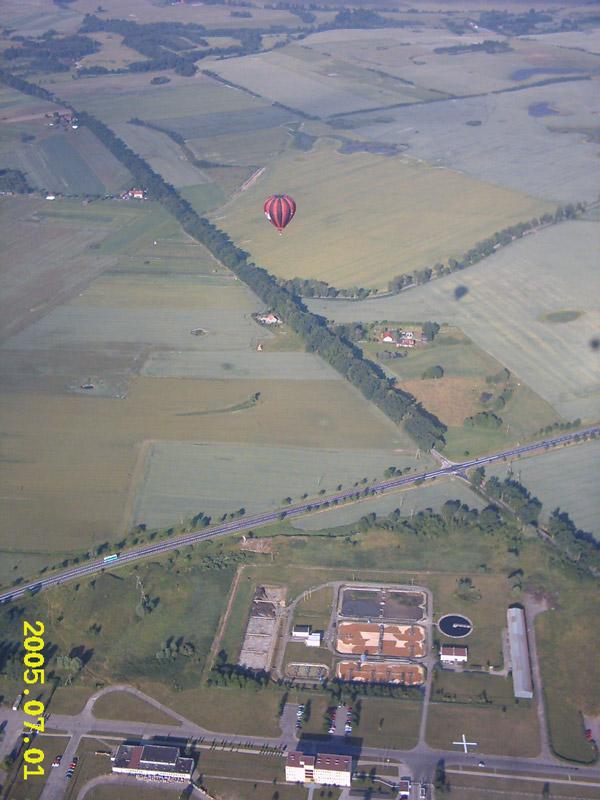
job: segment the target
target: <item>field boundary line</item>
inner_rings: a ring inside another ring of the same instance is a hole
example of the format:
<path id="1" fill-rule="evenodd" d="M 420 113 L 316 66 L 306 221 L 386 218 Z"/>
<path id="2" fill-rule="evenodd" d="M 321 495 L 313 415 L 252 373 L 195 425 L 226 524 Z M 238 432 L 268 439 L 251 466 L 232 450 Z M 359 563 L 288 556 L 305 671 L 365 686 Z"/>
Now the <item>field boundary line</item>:
<path id="1" fill-rule="evenodd" d="M 239 566 L 232 584 L 229 591 L 229 602 L 220 622 L 219 629 L 213 641 L 206 663 L 205 670 L 212 669 L 214 665 L 214 661 L 215 657 L 218 652 L 229 618 L 241 576 L 245 565 Z"/>
<path id="2" fill-rule="evenodd" d="M 122 521 L 119 529 L 121 535 L 127 535 L 130 530 L 134 508 L 135 497 L 138 486 L 144 477 L 142 473 L 146 464 L 149 451 L 151 445 L 161 440 L 147 439 L 134 446 L 138 451 L 134 465 L 125 502 Z"/>

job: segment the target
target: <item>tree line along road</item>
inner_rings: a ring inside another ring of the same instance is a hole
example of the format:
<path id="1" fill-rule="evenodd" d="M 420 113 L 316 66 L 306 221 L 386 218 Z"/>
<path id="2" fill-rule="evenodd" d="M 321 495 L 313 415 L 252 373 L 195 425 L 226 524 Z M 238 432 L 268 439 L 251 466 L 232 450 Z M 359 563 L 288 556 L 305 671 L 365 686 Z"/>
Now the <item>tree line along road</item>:
<path id="1" fill-rule="evenodd" d="M 317 510 L 326 503 L 340 502 L 355 497 L 356 490 L 325 496 L 316 501 L 308 502 L 211 527 L 200 532 L 192 532 L 171 540 L 135 548 L 120 554 L 117 560 L 108 564 L 103 559 L 65 570 L 48 577 L 0 593 L 0 605 L 23 597 L 29 591 L 34 593 L 55 587 L 62 583 L 97 573 L 109 568 L 171 551 L 180 547 L 270 524 L 281 518 L 296 517 Z M 600 425 L 585 430 L 567 433 L 560 436 L 513 448 L 494 454 L 458 463 L 449 464 L 437 469 L 409 476 L 382 481 L 369 487 L 369 495 L 375 495 L 422 481 L 449 475 L 463 473 L 468 469 L 524 455 L 539 450 L 571 443 L 582 443 L 587 437 L 600 435 Z"/>

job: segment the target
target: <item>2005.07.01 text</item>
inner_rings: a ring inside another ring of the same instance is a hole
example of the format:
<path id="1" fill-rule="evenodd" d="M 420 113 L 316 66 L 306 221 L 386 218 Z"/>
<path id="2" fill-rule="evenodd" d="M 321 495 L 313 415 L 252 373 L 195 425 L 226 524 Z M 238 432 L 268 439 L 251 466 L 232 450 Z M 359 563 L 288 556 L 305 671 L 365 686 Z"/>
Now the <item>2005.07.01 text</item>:
<path id="1" fill-rule="evenodd" d="M 26 668 L 23 677 L 25 683 L 31 685 L 37 684 L 37 688 L 42 688 L 45 682 L 44 659 L 42 652 L 45 645 L 43 638 L 44 630 L 44 624 L 39 620 L 34 623 L 24 622 L 23 634 L 25 638 L 23 645 L 26 652 L 23 660 Z M 38 700 L 31 700 L 24 703 L 23 711 L 28 715 L 38 720 L 25 720 L 26 733 L 44 732 L 44 704 Z M 24 753 L 23 777 L 26 781 L 31 775 L 44 775 L 44 769 L 41 763 L 44 759 L 44 754 L 42 750 L 35 748 L 29 748 Z M 29 688 L 25 688 L 22 693 L 27 696 L 30 692 Z M 31 738 L 24 736 L 24 742 L 28 744 Z"/>

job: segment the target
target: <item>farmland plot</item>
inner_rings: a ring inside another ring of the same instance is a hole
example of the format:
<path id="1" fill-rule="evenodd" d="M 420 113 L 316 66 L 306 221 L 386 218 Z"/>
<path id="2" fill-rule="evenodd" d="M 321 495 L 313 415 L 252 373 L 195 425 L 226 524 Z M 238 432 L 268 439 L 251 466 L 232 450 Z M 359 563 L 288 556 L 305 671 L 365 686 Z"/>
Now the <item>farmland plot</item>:
<path id="1" fill-rule="evenodd" d="M 92 542 L 112 538 L 123 530 L 124 519 L 128 519 L 128 492 L 139 453 L 144 454 L 143 442 L 206 443 L 342 450 L 348 447 L 348 430 L 353 432 L 352 444 L 356 451 L 389 453 L 393 461 L 414 459 L 414 443 L 395 425 L 344 381 L 205 381 L 138 378 L 123 399 L 114 398 L 5 391 L 0 399 L 3 410 L 3 430 L 10 434 L 1 438 L 0 479 L 4 488 L 2 504 L 4 546 L 37 551 L 80 550 Z M 186 486 L 189 471 L 175 443 L 169 455 L 174 485 Z M 191 500 L 198 501 L 198 480 L 189 486 Z M 237 490 L 228 497 L 237 510 L 243 503 L 230 499 L 239 496 Z M 338 485 L 331 472 L 326 488 Z M 253 405 L 247 400 L 259 393 L 260 401 Z M 64 360 L 72 356 L 63 350 Z M 92 352 L 87 361 L 97 358 Z"/>
<path id="2" fill-rule="evenodd" d="M 23 171 L 32 185 L 44 191 L 67 194 L 86 194 L 99 195 L 105 193 L 105 186 L 63 134 L 56 134 L 34 144 L 20 146 L 13 151 L 0 157 L 0 166 L 19 169 Z"/>
<path id="3" fill-rule="evenodd" d="M 588 221 L 562 223 L 516 242 L 480 263 L 458 274 L 451 275 L 393 297 L 369 300 L 358 303 L 339 301 L 309 301 L 310 310 L 338 321 L 373 321 L 383 319 L 433 319 L 451 322 L 459 326 L 478 344 L 551 404 L 555 410 L 568 419 L 597 419 L 600 409 L 597 352 L 590 347 L 600 325 L 598 272 L 589 269 L 600 247 L 600 223 Z M 582 315 L 566 324 L 545 322 L 544 314 L 567 308 L 580 310 Z"/>
<path id="4" fill-rule="evenodd" d="M 557 507 L 566 512 L 578 527 L 593 534 L 600 540 L 600 496 L 598 492 L 598 466 L 600 462 L 600 442 L 592 441 L 584 445 L 551 451 L 529 458 L 513 462 L 511 466 L 513 479 L 519 478 L 531 493 L 539 498 L 543 504 L 541 519 L 546 523 L 551 512 Z M 502 481 L 507 475 L 507 465 L 496 465 L 486 468 L 486 476 L 496 475 Z"/>
<path id="5" fill-rule="evenodd" d="M 13 29 L 15 34 L 30 36 L 41 35 L 49 29 L 54 29 L 63 33 L 74 33 L 81 23 L 83 18 L 80 12 L 66 6 L 61 7 L 36 0 L 23 0 L 17 4 L 9 3 L 0 4 L 0 21 L 2 25 Z"/>
<path id="6" fill-rule="evenodd" d="M 171 184 L 177 188 L 193 186 L 210 182 L 204 173 L 188 161 L 180 146 L 165 134 L 155 130 L 137 125 L 132 125 L 125 123 L 112 125 L 114 132 L 120 138 L 133 150 L 149 163 L 152 169 L 160 174 L 166 182 Z"/>
<path id="7" fill-rule="evenodd" d="M 217 350 L 203 353 L 201 359 L 194 351 L 178 352 L 152 352 L 142 367 L 142 374 L 147 377 L 173 377 L 198 379 L 243 380 L 343 380 L 342 376 L 314 353 L 298 353 L 236 352 Z"/>
<path id="8" fill-rule="evenodd" d="M 151 445 L 142 483 L 137 495 L 131 527 L 144 522 L 148 527 L 163 527 L 178 522 L 181 514 L 191 516 L 202 510 L 216 520 L 224 513 L 243 507 L 249 515 L 280 507 L 284 498 L 289 495 L 297 503 L 305 492 L 310 497 L 317 497 L 320 490 L 334 491 L 337 485 L 351 486 L 364 476 L 381 477 L 390 460 L 389 452 L 311 450 L 282 447 L 252 447 L 210 446 L 198 444 L 177 444 L 165 442 Z M 414 463 L 414 458 L 405 455 L 398 458 L 401 464 Z"/>
<path id="9" fill-rule="evenodd" d="M 3 288 L 0 310 L 2 318 L 1 336 L 5 338 L 24 324 L 35 320 L 55 305 L 85 287 L 93 277 L 114 264 L 116 260 L 113 256 L 89 249 L 91 245 L 137 217 L 140 209 L 117 209 L 113 206 L 102 206 L 103 214 L 96 214 L 94 205 L 84 206 L 80 203 L 61 201 L 52 207 L 53 212 L 62 212 L 62 216 L 49 216 L 50 202 L 20 197 L 0 197 L 0 207 L 4 221 L 3 236 Z"/>
<path id="10" fill-rule="evenodd" d="M 419 31 L 388 31 L 377 30 L 366 32 L 356 40 L 327 41 L 330 33 L 317 34 L 304 40 L 303 45 L 315 45 L 318 49 L 400 78 L 415 87 L 412 91 L 429 89 L 430 97 L 446 93 L 457 96 L 498 91 L 537 81 L 543 78 L 574 74 L 597 74 L 600 67 L 600 58 L 584 52 L 569 51 L 551 44 L 546 40 L 533 42 L 528 39 L 511 39 L 511 51 L 501 53 L 471 52 L 450 54 L 436 51 L 447 47 L 473 45 L 486 41 L 503 41 L 502 37 L 490 31 L 459 36 L 444 29 Z"/>
<path id="11" fill-rule="evenodd" d="M 107 124 L 123 123 L 134 117 L 147 121 L 216 113 L 223 111 L 242 110 L 257 107 L 258 100 L 245 93 L 234 90 L 203 75 L 196 75 L 193 79 L 171 76 L 171 82 L 163 86 L 150 86 L 150 76 L 146 73 L 129 75 L 105 76 L 66 83 L 60 87 L 60 94 L 77 108 L 81 107 L 98 117 Z"/>
<path id="12" fill-rule="evenodd" d="M 44 100 L 40 98 L 25 94 L 3 84 L 0 84 L 0 120 L 4 122 L 10 122 L 16 118 L 44 118 L 44 113 L 52 113 L 59 110 L 60 107 L 54 103 Z"/>
<path id="13" fill-rule="evenodd" d="M 215 220 L 260 264 L 279 276 L 323 279 L 337 286 L 358 286 L 380 287 L 396 274 L 433 266 L 438 260 L 463 253 L 476 242 L 511 223 L 538 215 L 550 206 L 525 195 L 508 191 L 456 173 L 423 165 L 405 164 L 402 160 L 361 153 L 345 155 L 336 152 L 337 143 L 321 139 L 309 153 L 289 149 L 267 167 L 260 179 L 229 205 L 215 213 Z M 298 213 L 281 238 L 262 220 L 262 203 L 268 194 L 280 192 L 282 185 L 297 201 Z"/>
<path id="14" fill-rule="evenodd" d="M 305 531 L 318 531 L 354 523 L 367 514 L 374 513 L 381 517 L 388 515 L 396 509 L 400 508 L 404 516 L 430 508 L 437 512 L 446 501 L 458 499 L 472 508 L 482 509 L 486 504 L 461 481 L 451 478 L 420 487 L 410 487 L 403 490 L 385 494 L 377 498 L 369 498 L 350 504 L 315 512 L 310 515 L 290 522 L 294 528 Z M 413 466 L 420 471 L 426 467 L 420 461 L 413 461 Z"/>
<path id="15" fill-rule="evenodd" d="M 408 146 L 408 155 L 428 160 L 442 168 L 456 170 L 507 187 L 560 203 L 596 200 L 597 196 L 596 168 L 597 145 L 585 141 L 582 133 L 553 133 L 551 129 L 564 121 L 572 128 L 596 125 L 596 115 L 600 110 L 595 81 L 579 81 L 566 84 L 557 84 L 494 95 L 436 102 L 386 112 L 394 121 L 358 127 L 357 133 L 378 141 L 404 144 Z M 535 118 L 528 110 L 537 103 L 546 103 L 557 110 L 559 115 Z M 482 124 L 469 125 L 473 120 Z"/>
<path id="16" fill-rule="evenodd" d="M 298 70 L 300 66 L 295 60 L 277 52 L 206 62 L 207 67 L 233 83 L 243 86 L 273 102 L 278 102 L 316 116 L 328 116 L 334 113 L 342 113 L 355 111 L 372 107 L 373 100 L 338 86 L 333 78 L 318 79 L 314 76 L 307 76 Z M 390 94 L 386 104 L 395 101 Z"/>
<path id="17" fill-rule="evenodd" d="M 266 105 L 259 100 L 255 100 L 253 106 L 242 110 L 209 112 L 192 116 L 184 116 L 160 119 L 160 126 L 178 133 L 186 139 L 202 139 L 215 136 L 238 134 L 245 134 L 255 131 L 262 131 L 285 124 L 297 119 L 297 116 L 284 109 Z"/>
<path id="18" fill-rule="evenodd" d="M 30 350 L 51 350 L 55 348 L 71 348 L 76 349 L 121 343 L 195 350 L 237 350 L 241 348 L 256 348 L 260 332 L 249 314 L 233 311 L 154 309 L 122 309 L 80 306 L 73 304 L 58 308 L 40 320 L 14 336 L 4 344 L 7 349 Z M 202 327 L 208 332 L 201 336 L 191 336 L 191 330 Z"/>

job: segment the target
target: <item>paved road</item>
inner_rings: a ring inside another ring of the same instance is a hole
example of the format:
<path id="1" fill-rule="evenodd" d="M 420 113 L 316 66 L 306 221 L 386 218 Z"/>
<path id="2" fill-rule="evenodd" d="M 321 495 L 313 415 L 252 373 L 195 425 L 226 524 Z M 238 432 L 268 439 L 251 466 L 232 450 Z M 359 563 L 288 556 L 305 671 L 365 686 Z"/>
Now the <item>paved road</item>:
<path id="1" fill-rule="evenodd" d="M 403 751 L 381 748 L 349 746 L 344 738 L 336 737 L 327 742 L 303 739 L 299 746 L 294 721 L 297 706 L 292 706 L 284 712 L 281 736 L 271 738 L 215 733 L 201 727 L 131 686 L 115 686 L 102 689 L 90 698 L 80 714 L 72 716 L 52 714 L 47 723 L 47 732 L 64 731 L 70 739 L 63 758 L 65 769 L 72 758 L 83 736 L 125 737 L 139 741 L 157 739 L 167 742 L 176 739 L 194 739 L 206 743 L 214 741 L 236 747 L 246 746 L 279 748 L 281 752 L 299 747 L 306 752 L 340 752 L 358 758 L 405 764 L 415 781 L 430 782 L 437 763 L 441 758 L 453 766 L 470 768 L 480 771 L 477 765 L 482 756 L 478 752 L 466 754 L 452 750 L 434 750 L 421 740 L 413 750 Z M 170 715 L 182 725 L 173 726 L 123 721 L 97 719 L 93 713 L 93 705 L 99 697 L 111 691 L 127 691 L 149 704 Z M 548 780 L 575 777 L 600 783 L 600 766 L 578 767 L 565 765 L 542 753 L 536 758 L 519 758 L 485 755 L 485 770 L 489 772 L 497 769 L 513 773 L 533 773 L 546 775 Z M 62 767 L 51 771 L 40 800 L 60 800 L 68 786 Z M 11 717 L 20 717 L 20 712 L 0 708 L 0 722 Z M 39 746 L 44 750 L 44 736 L 38 738 Z"/>
<path id="2" fill-rule="evenodd" d="M 35 592 L 52 588 L 62 583 L 91 575 L 124 563 L 129 563 L 160 554 L 191 544 L 269 524 L 278 520 L 283 513 L 286 518 L 297 517 L 320 508 L 325 502 L 332 503 L 353 499 L 357 492 L 351 491 L 322 497 L 317 500 L 288 507 L 283 510 L 267 512 L 227 523 L 158 543 L 139 547 L 120 554 L 118 561 L 107 565 L 103 560 L 93 561 L 0 593 L 0 604 L 20 598 L 29 590 Z M 370 495 L 376 495 L 421 481 L 454 474 L 463 475 L 468 469 L 520 456 L 555 446 L 580 441 L 585 436 L 600 434 L 600 425 L 582 431 L 574 432 L 526 445 L 516 447 L 494 454 L 458 463 L 449 463 L 440 468 L 414 475 L 387 480 L 373 485 L 369 488 Z"/>

